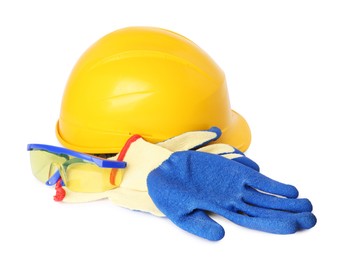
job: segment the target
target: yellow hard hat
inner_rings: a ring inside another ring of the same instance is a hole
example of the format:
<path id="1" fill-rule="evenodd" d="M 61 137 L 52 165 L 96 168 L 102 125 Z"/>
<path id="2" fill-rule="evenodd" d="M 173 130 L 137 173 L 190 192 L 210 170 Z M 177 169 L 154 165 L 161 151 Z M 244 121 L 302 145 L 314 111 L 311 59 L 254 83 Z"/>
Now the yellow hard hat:
<path id="1" fill-rule="evenodd" d="M 231 109 L 224 73 L 218 66 L 203 50 L 190 40 L 176 33 L 164 29 L 147 27 L 127 27 L 113 32 L 103 37 L 90 47 L 81 57 L 75 66 L 67 83 L 63 97 L 60 116 L 56 126 L 56 134 L 62 145 L 74 150 L 87 153 L 117 153 L 131 135 L 138 134 L 148 141 L 155 143 L 172 137 L 187 131 L 201 130 L 216 126 L 222 130 L 222 137 L 218 142 L 230 144 L 242 151 L 247 150 L 251 139 L 250 130 L 244 118 Z"/>

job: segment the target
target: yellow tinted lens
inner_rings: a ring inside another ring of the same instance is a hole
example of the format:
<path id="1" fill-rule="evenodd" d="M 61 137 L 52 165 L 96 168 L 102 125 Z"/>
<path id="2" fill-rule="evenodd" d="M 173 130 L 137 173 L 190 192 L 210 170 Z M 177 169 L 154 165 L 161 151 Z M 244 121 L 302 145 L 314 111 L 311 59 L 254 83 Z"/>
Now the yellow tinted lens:
<path id="1" fill-rule="evenodd" d="M 39 180 L 44 183 L 51 177 L 49 173 L 51 168 L 51 164 L 54 163 L 57 165 L 64 163 L 66 160 L 66 158 L 60 156 L 55 154 L 40 150 L 31 150 L 30 153 L 31 166 L 33 175 Z M 54 168 L 58 170 L 57 166 L 52 168 Z M 54 171 L 54 169 L 51 170 Z M 54 172 L 51 173 L 54 174 Z"/>
<path id="2" fill-rule="evenodd" d="M 116 187 L 110 184 L 110 173 L 112 169 L 108 168 L 101 168 L 93 164 L 89 163 L 82 162 L 80 163 L 74 163 L 69 165 L 66 171 L 67 181 L 66 185 L 71 191 L 82 192 L 100 192 L 112 189 Z"/>

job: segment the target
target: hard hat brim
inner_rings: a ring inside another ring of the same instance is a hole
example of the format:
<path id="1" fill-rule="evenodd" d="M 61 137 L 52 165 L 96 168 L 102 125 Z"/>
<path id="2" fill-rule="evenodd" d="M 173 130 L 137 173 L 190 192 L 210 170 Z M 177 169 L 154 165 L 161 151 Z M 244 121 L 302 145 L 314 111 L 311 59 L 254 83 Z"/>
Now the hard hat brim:
<path id="1" fill-rule="evenodd" d="M 222 128 L 222 133 L 221 137 L 217 141 L 217 143 L 223 143 L 231 145 L 243 152 L 247 150 L 251 142 L 251 132 L 249 127 L 246 121 L 240 114 L 233 110 L 230 110 L 230 121 L 228 126 Z M 109 150 L 109 148 L 101 148 L 85 146 L 82 147 L 78 145 L 73 144 L 67 141 L 63 136 L 60 131 L 59 120 L 56 125 L 56 134 L 57 138 L 62 145 L 67 148 L 81 152 L 88 153 L 115 153 L 119 151 L 122 147 L 117 147 L 111 148 L 114 150 Z M 127 140 L 129 136 L 122 136 L 123 143 Z M 71 132 L 74 134 L 78 132 L 80 133 L 79 129 L 75 129 Z M 163 140 L 159 139 L 160 140 L 149 140 L 154 143 Z M 214 126 L 213 124 L 208 127 Z M 187 131 L 193 131 L 192 130 L 185 130 Z M 88 131 L 85 128 L 84 131 Z M 196 129 L 199 130 L 204 130 L 202 129 Z"/>
<path id="2" fill-rule="evenodd" d="M 228 128 L 222 130 L 222 135 L 220 139 L 216 142 L 229 144 L 231 145 L 243 152 L 245 152 L 248 148 L 251 142 L 251 132 L 248 124 L 244 118 L 238 113 L 232 109 L 231 114 L 231 120 L 230 124 Z"/>

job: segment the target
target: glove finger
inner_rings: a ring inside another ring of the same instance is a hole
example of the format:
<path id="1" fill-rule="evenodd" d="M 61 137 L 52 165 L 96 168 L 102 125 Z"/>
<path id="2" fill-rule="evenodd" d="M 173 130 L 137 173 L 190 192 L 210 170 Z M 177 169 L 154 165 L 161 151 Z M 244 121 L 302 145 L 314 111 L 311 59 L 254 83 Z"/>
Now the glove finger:
<path id="1" fill-rule="evenodd" d="M 244 193 L 243 198 L 244 201 L 249 204 L 254 205 L 265 208 L 273 209 L 292 212 L 312 212 L 312 206 L 311 202 L 307 199 L 282 198 L 267 194 L 262 193 L 251 188 L 248 186 Z"/>
<path id="2" fill-rule="evenodd" d="M 228 159 L 236 161 L 257 171 L 259 171 L 260 170 L 258 165 L 253 161 L 244 155 L 242 152 L 231 146 L 226 144 L 213 144 L 211 145 L 203 146 L 196 151 L 200 152 L 204 152 L 219 155 Z"/>
<path id="3" fill-rule="evenodd" d="M 218 139 L 221 135 L 221 131 L 218 127 L 213 127 L 208 130 L 200 131 L 193 131 L 184 133 L 180 135 L 156 144 L 157 145 L 159 146 L 167 149 L 174 152 L 187 150 L 196 149 L 209 143 Z"/>
<path id="4" fill-rule="evenodd" d="M 259 207 L 254 205 L 249 205 L 244 202 L 236 205 L 236 209 L 235 212 L 246 215 L 251 217 L 268 218 L 272 218 L 270 219 L 277 218 L 284 218 L 284 219 L 298 216 L 300 215 L 296 215 L 300 213 L 305 213 L 303 212 L 299 212 L 295 213 L 287 211 L 281 210 L 271 209 Z M 306 213 L 308 213 L 308 212 L 304 212 Z"/>
<path id="5" fill-rule="evenodd" d="M 248 177 L 245 184 L 255 189 L 257 189 L 264 192 L 273 194 L 286 197 L 289 198 L 297 198 L 298 196 L 298 191 L 294 186 L 282 183 L 269 178 L 257 172 L 253 172 L 253 174 L 248 174 Z"/>
<path id="6" fill-rule="evenodd" d="M 208 239 L 208 240 L 217 241 L 223 238 L 225 233 L 223 227 L 216 222 L 207 215 L 208 214 L 201 210 L 195 210 L 190 213 L 179 217 L 174 219 L 170 218 L 176 225 L 190 233 L 191 233 L 200 237 Z"/>
<path id="7" fill-rule="evenodd" d="M 269 217 L 256 217 L 246 215 L 239 213 L 235 213 L 225 210 L 220 214 L 229 220 L 241 226 L 256 230 L 277 234 L 291 234 L 296 232 L 299 230 L 312 228 L 316 223 L 316 218 L 311 212 L 295 213 L 296 214 L 290 213 L 283 217 L 279 216 Z"/>
<path id="8" fill-rule="evenodd" d="M 243 157 L 243 153 L 239 151 L 240 152 L 236 152 L 236 149 L 233 147 L 227 144 L 219 143 L 215 143 L 217 144 L 212 144 L 204 146 L 198 149 L 197 150 L 197 151 L 221 155 L 226 154 L 242 155 Z"/>
<path id="9" fill-rule="evenodd" d="M 242 164 L 253 169 L 254 170 L 258 172 L 260 171 L 259 165 L 247 157 L 243 156 L 242 157 L 238 157 L 233 159 L 233 160 Z"/>

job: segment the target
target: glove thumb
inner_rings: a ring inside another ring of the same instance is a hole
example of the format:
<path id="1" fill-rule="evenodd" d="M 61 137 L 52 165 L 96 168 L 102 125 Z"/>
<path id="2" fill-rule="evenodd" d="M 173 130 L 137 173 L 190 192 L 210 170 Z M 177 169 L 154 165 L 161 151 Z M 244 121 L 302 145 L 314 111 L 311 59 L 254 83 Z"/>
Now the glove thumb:
<path id="1" fill-rule="evenodd" d="M 170 219 L 174 224 L 188 232 L 212 241 L 216 241 L 220 240 L 224 237 L 225 233 L 223 227 L 208 216 L 204 211 L 199 210 L 195 210 L 190 213 L 186 215 L 181 216 L 176 219 Z"/>

